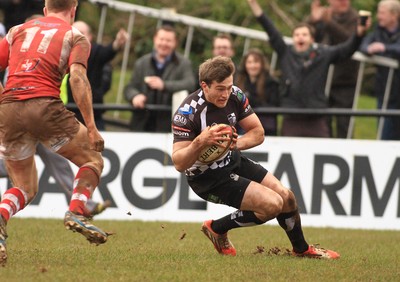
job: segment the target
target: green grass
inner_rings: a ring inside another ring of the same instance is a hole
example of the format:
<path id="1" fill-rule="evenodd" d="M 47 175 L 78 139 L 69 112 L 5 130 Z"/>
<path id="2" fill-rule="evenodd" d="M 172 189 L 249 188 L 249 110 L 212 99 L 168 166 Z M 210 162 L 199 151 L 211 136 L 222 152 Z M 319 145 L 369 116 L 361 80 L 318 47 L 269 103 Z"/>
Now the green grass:
<path id="1" fill-rule="evenodd" d="M 108 231 L 116 232 L 106 244 L 98 246 L 90 245 L 82 235 L 65 230 L 61 220 L 29 219 L 14 218 L 9 222 L 8 229 L 9 238 L 7 241 L 9 258 L 6 266 L 0 269 L 0 281 L 271 281 L 309 281 L 313 280 L 336 281 L 398 281 L 400 270 L 395 258 L 400 250 L 400 231 L 381 231 L 305 228 L 304 231 L 309 243 L 320 243 L 322 247 L 331 248 L 341 253 L 342 257 L 336 261 L 331 261 L 295 258 L 287 255 L 284 250 L 290 246 L 289 242 L 280 227 L 268 225 L 231 230 L 230 237 L 238 251 L 237 257 L 224 257 L 217 254 L 211 243 L 200 231 L 200 223 L 143 222 L 139 221 L 98 221 L 97 225 Z M 277 255 L 268 254 L 268 249 L 279 247 L 283 252 Z M 257 247 L 264 248 L 265 252 L 257 252 Z"/>
<path id="2" fill-rule="evenodd" d="M 354 134 L 354 139 L 376 139 L 377 134 L 378 122 L 378 117 L 355 117 Z M 372 96 L 365 95 L 361 95 L 359 101 L 358 105 L 358 109 L 368 109 L 372 110 L 377 109 L 376 104 L 376 98 Z"/>

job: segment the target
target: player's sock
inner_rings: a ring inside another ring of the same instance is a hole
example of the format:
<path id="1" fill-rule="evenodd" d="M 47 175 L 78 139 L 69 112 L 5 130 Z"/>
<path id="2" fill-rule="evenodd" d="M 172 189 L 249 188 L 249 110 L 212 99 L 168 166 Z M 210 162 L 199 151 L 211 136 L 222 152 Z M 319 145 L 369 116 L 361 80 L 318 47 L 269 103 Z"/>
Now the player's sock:
<path id="1" fill-rule="evenodd" d="M 300 215 L 297 209 L 295 211 L 287 213 L 282 213 L 277 216 L 277 219 L 280 226 L 285 230 L 288 237 L 293 247 L 293 250 L 297 253 L 302 253 L 308 249 L 308 245 L 304 237 L 301 225 Z"/>
<path id="2" fill-rule="evenodd" d="M 26 205 L 28 201 L 28 196 L 26 192 L 16 187 L 15 187 L 8 189 L 3 195 L 2 200 L 0 203 L 0 213 L 7 222 L 14 214 L 23 209 Z"/>
<path id="3" fill-rule="evenodd" d="M 74 183 L 74 187 L 69 208 L 69 210 L 76 214 L 87 216 L 90 215 L 86 207 L 86 204 L 92 193 L 97 184 L 98 183 L 92 183 L 97 180 L 97 175 L 93 171 L 93 170 L 87 167 L 81 167 L 78 172 L 75 178 Z"/>
<path id="4" fill-rule="evenodd" d="M 212 222 L 211 227 L 213 231 L 219 234 L 223 234 L 234 228 L 251 226 L 263 224 L 264 222 L 256 217 L 253 211 L 244 211 L 238 210 L 228 215 Z"/>

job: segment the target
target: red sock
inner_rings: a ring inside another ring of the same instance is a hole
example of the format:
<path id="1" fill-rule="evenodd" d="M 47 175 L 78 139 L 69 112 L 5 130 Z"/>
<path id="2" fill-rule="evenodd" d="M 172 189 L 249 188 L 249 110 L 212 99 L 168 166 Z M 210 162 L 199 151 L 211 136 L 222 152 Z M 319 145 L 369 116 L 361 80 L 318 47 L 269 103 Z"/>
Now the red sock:
<path id="1" fill-rule="evenodd" d="M 2 200 L 0 204 L 0 213 L 3 218 L 7 221 L 16 213 L 24 208 L 27 202 L 28 198 L 27 193 L 22 190 L 18 188 L 14 187 L 9 189 L 3 194 Z"/>
<path id="2" fill-rule="evenodd" d="M 96 174 L 91 169 L 86 167 L 79 168 L 79 170 L 75 178 L 74 185 L 75 185 L 69 207 L 69 210 L 76 214 L 84 215 L 85 216 L 89 216 L 90 214 L 86 208 L 86 203 L 88 199 L 90 199 L 93 190 L 95 186 L 91 183 L 92 174 Z"/>

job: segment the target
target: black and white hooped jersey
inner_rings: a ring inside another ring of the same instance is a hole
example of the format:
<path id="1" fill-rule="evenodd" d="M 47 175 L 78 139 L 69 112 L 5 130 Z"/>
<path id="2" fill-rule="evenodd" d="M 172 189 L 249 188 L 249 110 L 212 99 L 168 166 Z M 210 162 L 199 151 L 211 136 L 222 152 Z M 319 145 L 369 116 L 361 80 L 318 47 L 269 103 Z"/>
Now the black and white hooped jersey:
<path id="1" fill-rule="evenodd" d="M 234 126 L 242 119 L 254 113 L 249 103 L 247 98 L 240 88 L 233 86 L 231 95 L 228 100 L 227 105 L 223 108 L 219 108 L 206 100 L 203 91 L 200 89 L 186 97 L 178 109 L 174 114 L 172 121 L 172 129 L 174 138 L 174 142 L 187 141 L 192 141 L 208 126 L 222 123 Z M 186 175 L 191 176 L 201 174 L 209 169 L 215 169 L 226 166 L 230 162 L 231 156 L 231 151 L 227 151 L 227 153 L 219 159 L 212 163 L 206 164 L 199 161 L 195 162 L 192 167 L 186 170 Z"/>

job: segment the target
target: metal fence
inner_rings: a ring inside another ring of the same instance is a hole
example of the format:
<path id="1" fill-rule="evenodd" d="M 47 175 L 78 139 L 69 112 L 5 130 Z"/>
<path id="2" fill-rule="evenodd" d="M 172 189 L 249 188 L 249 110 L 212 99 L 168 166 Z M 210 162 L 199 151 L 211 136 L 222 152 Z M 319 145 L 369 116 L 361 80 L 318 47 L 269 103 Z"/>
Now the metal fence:
<path id="1" fill-rule="evenodd" d="M 387 108 L 394 72 L 399 66 L 398 61 L 393 59 L 380 56 L 366 56 L 357 51 L 351 58 L 360 62 L 353 106 L 353 109 L 312 109 L 272 108 L 255 108 L 256 113 L 265 114 L 290 114 L 313 115 L 317 114 L 322 115 L 343 115 L 351 117 L 347 138 L 352 138 L 354 127 L 355 116 L 374 116 L 379 117 L 377 136 L 379 140 L 381 135 L 385 116 L 400 116 L 400 110 L 389 110 Z M 269 39 L 266 33 L 262 31 L 218 22 L 200 18 L 179 14 L 169 9 L 156 9 L 119 1 L 107 0 L 90 0 L 88 1 L 99 6 L 101 10 L 97 40 L 100 44 L 102 41 L 107 15 L 107 10 L 111 8 L 125 13 L 129 13 L 129 20 L 127 24 L 127 32 L 132 35 L 135 18 L 136 14 L 158 19 L 160 24 L 163 21 L 179 23 L 188 26 L 188 30 L 185 43 L 184 56 L 189 58 L 195 28 L 207 29 L 225 33 L 233 34 L 245 38 L 243 53 L 247 51 L 251 44 L 251 40 L 268 41 Z M 382 108 L 378 110 L 357 110 L 358 101 L 361 91 L 366 64 L 371 64 L 379 66 L 384 66 L 389 68 L 389 73 L 386 85 Z M 94 105 L 95 108 L 118 111 L 132 111 L 132 106 L 122 104 L 124 83 L 129 59 L 130 41 L 128 41 L 125 46 L 122 59 L 121 72 L 116 100 L 116 104 Z M 148 105 L 147 109 L 152 110 L 171 111 L 171 106 Z M 332 80 L 333 70 L 333 65 L 328 76 L 326 90 L 328 96 Z M 275 69 L 278 59 L 276 53 L 273 53 L 271 60 L 271 67 Z M 291 38 L 283 37 L 287 43 L 291 43 Z"/>

